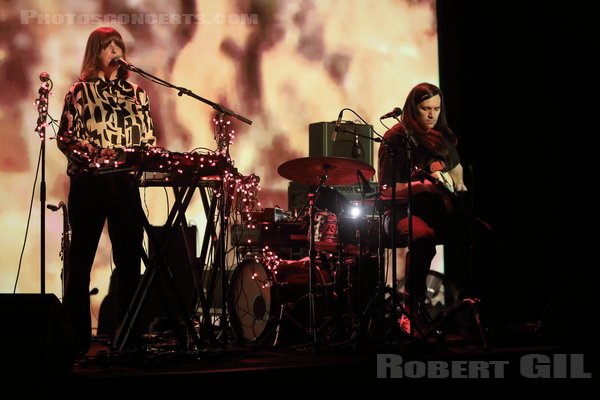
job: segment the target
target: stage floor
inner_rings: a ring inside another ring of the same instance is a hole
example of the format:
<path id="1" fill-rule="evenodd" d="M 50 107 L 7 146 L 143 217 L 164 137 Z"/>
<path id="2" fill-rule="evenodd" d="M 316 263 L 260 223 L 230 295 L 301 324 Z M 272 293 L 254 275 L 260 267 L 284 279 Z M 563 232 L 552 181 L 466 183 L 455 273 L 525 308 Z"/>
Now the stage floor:
<path id="1" fill-rule="evenodd" d="M 586 378 L 593 370 L 591 354 L 576 347 L 544 343 L 544 339 L 528 333 L 518 332 L 508 336 L 491 338 L 486 349 L 480 340 L 451 335 L 442 340 L 431 340 L 426 343 L 401 339 L 362 344 L 362 348 L 351 342 L 344 343 L 308 345 L 304 347 L 293 346 L 281 349 L 252 347 L 209 348 L 199 352 L 193 351 L 183 352 L 164 349 L 117 352 L 101 341 L 95 342 L 87 355 L 79 359 L 69 374 L 53 382 L 57 387 L 86 388 L 102 391 L 118 386 L 125 385 L 144 390 L 163 385 L 179 387 L 182 392 L 200 393 L 208 387 L 230 393 L 242 393 L 351 392 L 373 391 L 385 387 L 403 387 L 407 384 L 465 383 L 470 382 L 497 384 L 515 379 L 527 384 L 544 382 L 565 383 L 570 382 L 591 383 L 592 379 L 563 379 L 568 378 Z"/>

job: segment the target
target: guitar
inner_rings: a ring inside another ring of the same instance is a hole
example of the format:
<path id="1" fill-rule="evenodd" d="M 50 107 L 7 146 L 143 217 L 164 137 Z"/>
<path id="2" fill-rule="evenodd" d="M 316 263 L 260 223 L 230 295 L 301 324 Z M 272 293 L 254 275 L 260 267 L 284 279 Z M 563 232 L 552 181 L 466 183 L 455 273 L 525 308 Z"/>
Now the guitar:
<path id="1" fill-rule="evenodd" d="M 47 208 L 54 212 L 61 209 L 63 214 L 63 230 L 61 240 L 61 247 L 59 255 L 60 258 L 63 262 L 63 267 L 60 274 L 62 283 L 62 295 L 64 299 L 64 285 L 69 268 L 70 253 L 71 245 L 71 237 L 72 233 L 66 204 L 62 200 L 58 205 L 48 204 Z"/>
<path id="2" fill-rule="evenodd" d="M 415 168 L 411 175 L 411 180 L 417 180 L 422 183 L 426 180 L 432 183 L 435 187 L 440 188 L 443 193 L 450 194 L 450 196 L 443 196 L 443 200 L 447 211 L 452 212 L 458 212 L 462 213 L 472 221 L 477 223 L 485 229 L 486 231 L 491 232 L 492 228 L 489 223 L 473 215 L 472 211 L 466 201 L 466 197 L 464 197 L 467 191 L 457 191 L 454 186 L 454 181 L 448 172 L 437 171 L 432 174 L 425 171 L 419 168 Z"/>
<path id="3" fill-rule="evenodd" d="M 456 191 L 455 189 L 454 182 L 449 172 L 437 171 L 433 173 L 429 173 L 424 170 L 419 168 L 415 168 L 411 175 L 411 180 L 419 180 L 422 184 L 426 180 L 430 182 L 435 186 L 451 194 L 456 195 Z"/>

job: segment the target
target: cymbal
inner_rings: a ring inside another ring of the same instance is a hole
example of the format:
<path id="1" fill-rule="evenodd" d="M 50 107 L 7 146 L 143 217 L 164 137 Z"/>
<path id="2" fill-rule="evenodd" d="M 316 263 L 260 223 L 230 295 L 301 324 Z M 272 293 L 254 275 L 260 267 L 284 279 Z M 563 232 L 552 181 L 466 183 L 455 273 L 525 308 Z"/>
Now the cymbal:
<path id="1" fill-rule="evenodd" d="M 278 172 L 281 176 L 294 182 L 312 185 L 317 185 L 321 182 L 321 178 L 326 174 L 327 178 L 323 183 L 327 185 L 343 185 L 357 183 L 357 171 L 359 171 L 364 175 L 366 179 L 370 179 L 375 173 L 374 168 L 367 164 L 361 161 L 343 157 L 304 157 L 285 162 L 278 167 Z"/>

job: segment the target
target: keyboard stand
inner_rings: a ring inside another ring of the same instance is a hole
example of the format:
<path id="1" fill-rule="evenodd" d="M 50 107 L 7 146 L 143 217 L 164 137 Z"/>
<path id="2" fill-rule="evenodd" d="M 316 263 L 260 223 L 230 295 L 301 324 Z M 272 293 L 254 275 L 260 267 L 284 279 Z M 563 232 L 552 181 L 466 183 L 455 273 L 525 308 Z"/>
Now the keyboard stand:
<path id="1" fill-rule="evenodd" d="M 124 350 L 131 338 L 136 323 L 147 298 L 150 288 L 159 277 L 167 282 L 167 287 L 176 303 L 177 313 L 181 316 L 193 344 L 199 351 L 203 346 L 185 304 L 179 295 L 165 256 L 174 236 L 175 229 L 182 227 L 185 222 L 185 213 L 193 196 L 196 187 L 200 186 L 202 176 L 199 172 L 190 175 L 189 184 L 174 189 L 175 199 L 161 235 L 155 235 L 146 216 L 140 207 L 139 211 L 148 239 L 156 250 L 154 254 L 148 255 L 144 249 L 140 249 L 146 269 L 138 286 L 116 337 L 115 346 L 118 350 Z M 207 308 L 201 285 L 197 293 L 204 312 Z M 214 215 L 207 214 L 207 220 L 212 222 Z M 213 210 L 215 206 L 211 204 L 208 210 Z"/>

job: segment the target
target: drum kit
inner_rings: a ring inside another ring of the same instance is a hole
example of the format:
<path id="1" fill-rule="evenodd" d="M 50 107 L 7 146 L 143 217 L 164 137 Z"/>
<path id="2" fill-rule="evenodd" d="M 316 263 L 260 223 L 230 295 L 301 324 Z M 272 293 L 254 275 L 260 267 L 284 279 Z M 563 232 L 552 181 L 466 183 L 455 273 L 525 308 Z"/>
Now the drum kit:
<path id="1" fill-rule="evenodd" d="M 298 216 L 308 219 L 308 257 L 297 261 L 287 261 L 276 259 L 247 259 L 237 266 L 232 275 L 229 294 L 229 308 L 232 326 L 238 337 L 245 343 L 268 344 L 293 344 L 293 339 L 313 348 L 334 340 L 353 341 L 366 309 L 370 307 L 378 285 L 383 283 L 381 250 L 379 244 L 380 218 L 347 217 L 349 202 L 342 195 L 324 185 L 345 185 L 357 183 L 359 174 L 368 180 L 374 176 L 375 169 L 362 161 L 340 157 L 307 157 L 290 160 L 280 165 L 277 173 L 291 181 L 312 186 L 306 202 Z M 328 205 L 323 209 L 318 206 Z"/>

